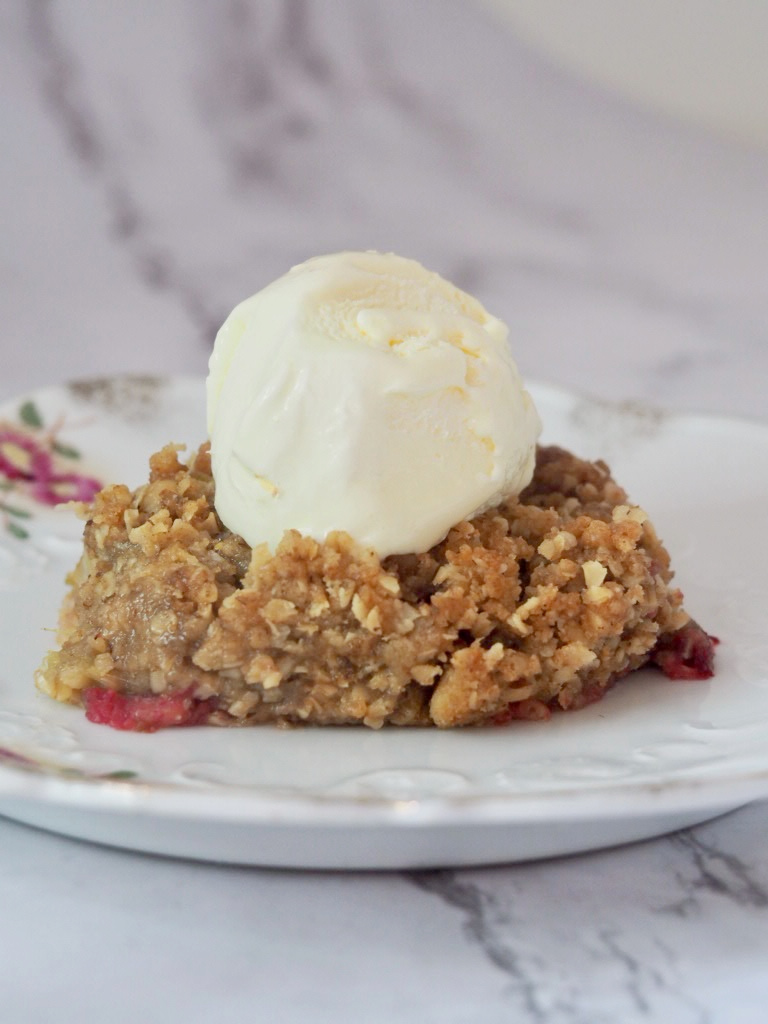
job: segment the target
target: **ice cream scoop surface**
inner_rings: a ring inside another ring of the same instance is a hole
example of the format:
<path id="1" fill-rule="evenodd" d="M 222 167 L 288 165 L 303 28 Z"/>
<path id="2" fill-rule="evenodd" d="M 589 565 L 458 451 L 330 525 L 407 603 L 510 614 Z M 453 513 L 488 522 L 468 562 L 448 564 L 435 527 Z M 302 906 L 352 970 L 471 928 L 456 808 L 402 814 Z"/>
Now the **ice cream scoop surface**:
<path id="1" fill-rule="evenodd" d="M 344 252 L 307 260 L 235 308 L 219 331 L 210 361 L 207 385 L 208 417 L 217 512 L 226 525 L 253 546 L 266 542 L 273 550 L 287 528 L 322 541 L 330 531 L 343 530 L 383 558 L 390 554 L 425 551 L 443 538 L 452 525 L 524 489 L 532 473 L 540 421 L 509 351 L 506 328 L 473 298 L 411 259 L 372 252 Z"/>

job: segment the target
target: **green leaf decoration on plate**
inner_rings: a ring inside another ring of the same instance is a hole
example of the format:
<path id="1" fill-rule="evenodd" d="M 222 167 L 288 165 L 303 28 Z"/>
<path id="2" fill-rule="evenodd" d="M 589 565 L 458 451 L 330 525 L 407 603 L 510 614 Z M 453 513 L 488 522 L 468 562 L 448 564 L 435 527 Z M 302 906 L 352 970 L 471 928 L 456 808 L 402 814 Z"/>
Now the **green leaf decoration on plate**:
<path id="1" fill-rule="evenodd" d="M 29 427 L 40 428 L 44 427 L 44 422 L 35 403 L 31 399 L 22 404 L 19 410 L 19 416 L 22 422 Z"/>
<path id="2" fill-rule="evenodd" d="M 0 502 L 0 509 L 10 515 L 17 518 L 27 519 L 31 518 L 31 512 L 26 510 L 9 505 L 3 502 Z"/>
<path id="3" fill-rule="evenodd" d="M 81 454 L 79 450 L 70 445 L 64 444 L 58 441 L 54 441 L 52 445 L 52 450 L 61 456 L 66 458 L 75 460 L 81 458 Z"/>

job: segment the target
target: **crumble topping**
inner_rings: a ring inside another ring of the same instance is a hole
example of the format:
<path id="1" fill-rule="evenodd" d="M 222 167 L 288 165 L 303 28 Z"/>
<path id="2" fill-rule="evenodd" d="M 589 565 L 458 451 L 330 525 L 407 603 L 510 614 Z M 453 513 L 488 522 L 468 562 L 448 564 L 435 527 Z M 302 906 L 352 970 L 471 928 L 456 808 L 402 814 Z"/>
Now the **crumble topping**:
<path id="1" fill-rule="evenodd" d="M 711 642 L 701 630 L 692 634 L 680 591 L 672 586 L 669 557 L 645 512 L 629 502 L 603 462 L 589 463 L 559 448 L 539 448 L 534 479 L 522 495 L 453 528 L 442 542 L 423 554 L 395 555 L 382 560 L 343 533 L 331 533 L 322 544 L 289 530 L 273 555 L 265 546 L 252 548 L 222 525 L 215 512 L 208 445 L 203 445 L 185 465 L 171 444 L 151 457 L 149 482 L 134 492 L 119 484 L 102 490 L 87 509 L 83 556 L 71 575 L 58 629 L 60 649 L 48 655 L 36 678 L 39 688 L 57 700 L 84 705 L 90 718 L 120 727 L 150 730 L 172 724 L 244 725 L 274 723 L 460 726 L 547 717 L 554 708 L 574 710 L 601 697 L 614 681 L 652 659 L 680 679 L 711 674 Z M 680 659 L 687 656 L 693 668 L 680 670 Z"/>

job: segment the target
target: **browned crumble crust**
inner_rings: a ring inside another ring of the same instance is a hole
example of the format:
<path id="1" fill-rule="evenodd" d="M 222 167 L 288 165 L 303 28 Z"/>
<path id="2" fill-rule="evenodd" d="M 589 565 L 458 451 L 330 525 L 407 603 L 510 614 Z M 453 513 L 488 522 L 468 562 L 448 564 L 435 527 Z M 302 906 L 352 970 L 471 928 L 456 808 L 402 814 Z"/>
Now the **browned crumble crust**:
<path id="1" fill-rule="evenodd" d="M 110 486 L 95 497 L 85 529 L 83 556 L 71 577 L 58 631 L 61 650 L 51 653 L 38 674 L 38 686 L 57 700 L 80 704 L 89 688 L 101 687 L 127 695 L 191 693 L 211 725 L 286 723 L 455 726 L 546 716 L 550 707 L 574 709 L 600 697 L 614 680 L 646 662 L 660 635 L 675 632 L 688 621 L 678 590 L 670 587 L 669 557 L 642 509 L 630 505 L 603 462 L 588 463 L 558 448 L 540 448 L 534 479 L 521 497 L 453 528 L 444 541 L 426 553 L 380 559 L 339 532 L 320 543 L 289 531 L 273 556 L 264 548 L 252 550 L 223 526 L 215 514 L 208 448 L 203 445 L 187 467 L 170 445 L 152 457 L 150 481 L 132 494 L 125 486 Z"/>

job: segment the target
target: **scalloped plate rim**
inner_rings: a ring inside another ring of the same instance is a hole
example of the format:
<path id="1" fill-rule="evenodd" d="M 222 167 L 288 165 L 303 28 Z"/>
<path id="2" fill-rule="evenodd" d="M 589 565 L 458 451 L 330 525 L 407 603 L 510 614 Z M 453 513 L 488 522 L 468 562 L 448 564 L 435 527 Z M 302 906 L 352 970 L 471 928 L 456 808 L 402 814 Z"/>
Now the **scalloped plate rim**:
<path id="1" fill-rule="evenodd" d="M 618 826 L 624 818 L 699 811 L 702 819 L 768 796 L 768 767 L 713 776 L 660 778 L 652 782 L 622 778 L 610 783 L 519 792 L 481 793 L 454 793 L 406 798 L 360 794 L 270 791 L 236 783 L 216 786 L 176 782 L 62 777 L 56 767 L 49 772 L 20 768 L 0 763 L 0 813 L 13 817 L 14 802 L 76 808 L 96 816 L 103 812 L 163 819 L 237 823 L 251 825 L 277 824 L 290 830 L 298 827 L 354 825 L 366 830 L 379 825 L 393 825 L 411 831 L 443 825 L 486 824 L 540 828 L 553 824 L 592 820 L 614 820 Z M 556 384 L 530 381 L 527 386 L 543 401 L 564 408 L 586 407 L 620 417 L 638 411 L 658 416 L 665 429 L 675 423 L 740 427 L 760 435 L 761 443 L 768 441 L 768 424 L 760 420 L 714 414 L 663 410 L 643 401 L 614 402 L 573 393 Z M 119 375 L 84 379 L 78 383 L 152 381 L 160 385 L 202 389 L 204 379 L 193 376 Z M 0 402 L 0 411 L 32 395 L 55 394 L 66 386 L 49 385 Z"/>

